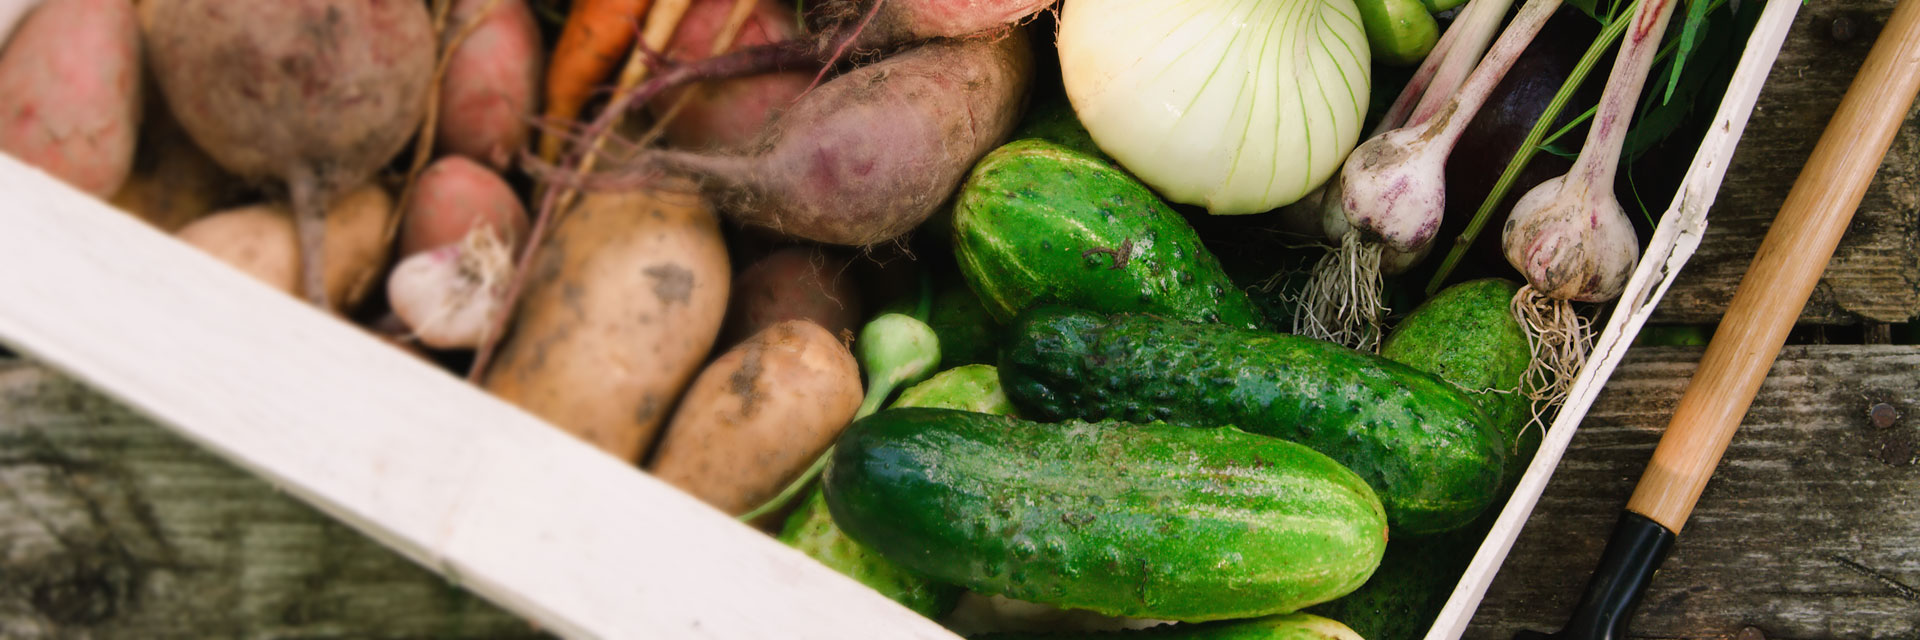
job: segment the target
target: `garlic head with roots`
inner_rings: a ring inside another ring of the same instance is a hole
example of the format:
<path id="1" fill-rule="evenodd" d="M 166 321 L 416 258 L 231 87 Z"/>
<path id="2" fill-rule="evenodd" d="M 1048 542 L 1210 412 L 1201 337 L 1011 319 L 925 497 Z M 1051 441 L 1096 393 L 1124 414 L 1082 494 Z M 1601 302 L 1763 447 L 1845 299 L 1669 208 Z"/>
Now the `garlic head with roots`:
<path id="1" fill-rule="evenodd" d="M 1536 292 L 1554 299 L 1587 302 L 1605 302 L 1621 294 L 1640 257 L 1638 240 L 1632 224 L 1609 187 L 1593 190 L 1584 180 L 1569 184 L 1568 175 L 1546 181 L 1529 191 L 1515 205 L 1502 231 L 1503 251 L 1510 264 L 1521 271 Z"/>
<path id="2" fill-rule="evenodd" d="M 1362 239 L 1379 242 L 1394 250 L 1409 254 L 1424 249 L 1436 237 L 1445 209 L 1445 162 L 1457 136 L 1445 136 L 1441 127 L 1413 126 L 1388 131 L 1363 143 L 1348 158 L 1339 176 L 1339 204 L 1349 225 L 1361 234 Z"/>
<path id="3" fill-rule="evenodd" d="M 504 302 L 506 286 L 513 269 L 510 251 L 490 224 L 471 229 L 461 241 L 417 253 L 402 260 L 396 265 L 387 282 L 388 296 L 394 312 L 407 326 L 420 343 L 435 349 L 458 349 L 473 348 L 485 341 L 495 313 Z"/>

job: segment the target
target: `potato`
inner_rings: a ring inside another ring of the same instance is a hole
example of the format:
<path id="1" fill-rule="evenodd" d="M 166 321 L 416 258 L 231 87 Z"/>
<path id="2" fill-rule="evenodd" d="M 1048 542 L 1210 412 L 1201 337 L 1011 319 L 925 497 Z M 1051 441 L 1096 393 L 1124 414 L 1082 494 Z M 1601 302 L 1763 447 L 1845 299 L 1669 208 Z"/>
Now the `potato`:
<path id="1" fill-rule="evenodd" d="M 174 232 L 195 220 L 234 202 L 234 198 L 244 190 L 244 183 L 221 168 L 203 151 L 197 147 L 165 110 L 164 102 L 150 98 L 130 176 L 110 200 L 113 205 L 167 232 Z"/>
<path id="2" fill-rule="evenodd" d="M 509 249 L 517 248 L 525 235 L 529 224 L 524 206 L 518 196 L 500 176 L 488 168 L 464 156 L 448 156 L 435 161 L 422 173 L 403 207 L 403 219 L 399 240 L 400 255 L 407 256 L 460 241 L 477 225 L 489 225 L 500 234 Z"/>
<path id="3" fill-rule="evenodd" d="M 299 295 L 301 264 L 293 217 L 282 204 L 253 205 L 214 213 L 182 228 L 176 237 L 290 295 Z M 347 193 L 326 213 L 325 266 L 324 280 L 329 300 L 339 309 L 348 309 L 360 301 L 376 281 L 388 258 L 388 246 L 383 237 L 393 209 L 391 197 L 377 185 L 367 185 Z"/>
<path id="4" fill-rule="evenodd" d="M 821 455 L 851 420 L 862 402 L 858 363 L 836 336 L 809 320 L 788 320 L 768 327 L 718 358 L 701 373 L 687 392 L 665 434 L 650 472 L 729 514 L 743 514 L 774 496 Z"/>
<path id="5" fill-rule="evenodd" d="M 128 0 L 50 0 L 27 15 L 0 53 L 0 150 L 99 197 L 109 197 L 123 185 L 130 171 L 141 117 L 141 39 L 135 9 Z"/>
<path id="6" fill-rule="evenodd" d="M 689 183 L 661 181 L 651 190 L 589 193 L 559 222 L 531 268 L 515 323 L 483 381 L 486 389 L 621 459 L 637 462 L 650 446 L 661 423 L 706 358 L 721 327 L 730 284 L 730 270 L 717 216 Z"/>
<path id="7" fill-rule="evenodd" d="M 847 259 L 825 249 L 814 247 L 789 247 L 772 253 L 745 268 L 735 280 L 722 345 L 735 344 L 781 321 L 793 319 L 811 320 L 835 336 L 857 328 L 862 316 L 861 297 Z"/>

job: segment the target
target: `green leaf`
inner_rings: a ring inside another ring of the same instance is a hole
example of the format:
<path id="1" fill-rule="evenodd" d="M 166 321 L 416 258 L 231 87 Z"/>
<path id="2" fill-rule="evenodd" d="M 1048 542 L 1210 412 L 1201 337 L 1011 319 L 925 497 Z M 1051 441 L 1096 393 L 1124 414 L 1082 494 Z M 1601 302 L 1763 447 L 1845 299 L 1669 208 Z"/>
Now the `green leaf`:
<path id="1" fill-rule="evenodd" d="M 1684 25 L 1680 36 L 1678 53 L 1672 68 L 1684 70 L 1688 58 L 1696 45 L 1701 30 L 1706 26 L 1709 12 L 1721 4 L 1720 2 L 1710 2 L 1706 0 L 1690 0 Z M 1663 103 L 1671 101 L 1679 83 L 1682 73 L 1671 73 L 1669 79 Z"/>

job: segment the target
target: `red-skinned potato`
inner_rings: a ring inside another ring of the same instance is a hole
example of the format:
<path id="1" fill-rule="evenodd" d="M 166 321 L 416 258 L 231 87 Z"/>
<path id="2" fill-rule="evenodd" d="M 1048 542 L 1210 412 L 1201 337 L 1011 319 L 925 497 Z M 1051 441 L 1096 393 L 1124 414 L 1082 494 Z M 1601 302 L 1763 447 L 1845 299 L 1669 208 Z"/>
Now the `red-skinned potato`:
<path id="1" fill-rule="evenodd" d="M 493 1 L 492 11 L 484 15 L 449 59 L 442 85 L 436 129 L 436 148 L 442 153 L 460 154 L 481 161 L 498 170 L 505 170 L 527 143 L 544 63 L 544 49 L 537 24 L 525 0 L 456 0 L 450 15 L 448 39 Z"/>
<path id="2" fill-rule="evenodd" d="M 855 329 L 862 318 L 861 296 L 848 260 L 834 252 L 816 247 L 789 247 L 771 253 L 743 269 L 735 279 L 726 328 L 720 344 L 732 345 L 782 321 L 801 319 L 810 320 L 836 337 Z"/>
<path id="3" fill-rule="evenodd" d="M 500 232 L 504 244 L 510 248 L 517 247 L 526 234 L 529 223 L 523 203 L 509 185 L 494 171 L 464 156 L 455 155 L 435 160 L 420 176 L 402 209 L 403 220 L 399 235 L 399 254 L 405 256 L 459 242 L 475 227 L 486 225 Z"/>
<path id="4" fill-rule="evenodd" d="M 753 143 L 777 111 L 785 109 L 809 87 L 815 74 L 803 72 L 779 72 L 702 83 L 666 93 L 649 103 L 649 109 L 657 118 L 684 95 L 688 101 L 664 129 L 666 140 L 674 146 L 697 149 L 741 150 Z M 694 0 L 685 14 L 665 54 L 669 60 L 690 61 L 708 57 L 733 5 L 733 0 Z M 797 31 L 794 9 L 775 0 L 759 0 L 726 53 L 749 47 L 794 39 Z"/>
<path id="5" fill-rule="evenodd" d="M 82 190 L 104 198 L 119 190 L 130 174 L 142 111 L 140 34 L 135 8 L 129 0 L 49 0 L 28 14 L 0 52 L 0 151 L 32 164 Z"/>

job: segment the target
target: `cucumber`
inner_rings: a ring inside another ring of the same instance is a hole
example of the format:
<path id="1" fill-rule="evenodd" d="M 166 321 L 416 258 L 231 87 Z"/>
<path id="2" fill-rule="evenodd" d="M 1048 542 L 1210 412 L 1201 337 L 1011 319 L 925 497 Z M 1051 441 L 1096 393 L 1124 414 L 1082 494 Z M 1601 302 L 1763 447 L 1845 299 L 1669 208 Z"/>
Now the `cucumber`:
<path id="1" fill-rule="evenodd" d="M 1027 311 L 1010 327 L 999 368 L 1004 388 L 1024 415 L 1043 420 L 1070 418 L 1143 422 L 1157 420 L 1196 428 L 1231 423 L 1249 432 L 1302 443 L 1348 466 L 1378 491 L 1397 533 L 1435 533 L 1465 525 L 1495 499 L 1507 456 L 1499 433 L 1491 428 L 1475 403 L 1454 385 L 1412 367 L 1321 340 L 1211 324 L 1198 324 L 1143 314 L 1106 315 L 1061 307 L 1046 307 Z"/>
<path id="2" fill-rule="evenodd" d="M 960 594 L 959 587 L 930 580 L 919 573 L 891 561 L 847 537 L 830 516 L 821 489 L 816 487 L 788 519 L 778 539 L 836 570 L 915 611 L 931 618 L 942 616 L 952 609 Z M 998 414 L 1010 413 L 1012 408 L 1000 387 L 995 369 L 991 366 L 970 365 L 944 371 L 902 392 L 892 407 L 932 407 Z"/>
<path id="3" fill-rule="evenodd" d="M 1109 164 L 1044 140 L 1025 139 L 1000 147 L 977 163 L 956 199 L 953 216 L 953 243 L 960 270 L 987 310 L 1001 323 L 1036 302 L 1064 303 L 1107 312 L 1147 311 L 1190 320 L 1250 327 L 1260 326 L 1260 315 L 1244 292 L 1234 285 L 1190 225 L 1141 183 Z"/>
<path id="4" fill-rule="evenodd" d="M 1532 355 L 1525 334 L 1511 312 L 1511 300 L 1520 288 L 1517 283 L 1502 279 L 1483 279 L 1458 284 L 1440 292 L 1402 320 L 1381 346 L 1381 356 L 1432 373 L 1469 393 L 1502 436 L 1501 442 L 1508 448 L 1509 459 L 1503 485 L 1512 486 L 1541 440 L 1539 430 L 1526 428 L 1531 416 L 1531 404 L 1520 388 Z"/>
<path id="5" fill-rule="evenodd" d="M 952 409 L 999 415 L 1011 415 L 1014 409 L 999 383 L 997 368 L 989 365 L 974 364 L 952 368 L 935 375 L 931 378 L 902 392 L 892 406 L 896 408 L 919 407 Z"/>
<path id="6" fill-rule="evenodd" d="M 1309 612 L 1341 621 L 1367 640 L 1417 640 L 1424 637 L 1474 553 L 1485 529 L 1471 526 L 1435 536 L 1419 537 L 1396 537 L 1390 541 L 1381 566 L 1364 586 L 1341 598 L 1312 607 Z"/>
<path id="7" fill-rule="evenodd" d="M 1419 64 L 1436 45 L 1439 35 L 1439 28 L 1428 7 L 1419 0 L 1356 0 L 1356 5 L 1375 62 L 1398 66 L 1411 66 Z"/>
<path id="8" fill-rule="evenodd" d="M 787 520 L 778 540 L 804 553 L 830 568 L 850 577 L 889 598 L 926 617 L 937 618 L 952 609 L 960 594 L 958 587 L 933 581 L 882 556 L 845 535 L 831 517 L 822 492 L 816 488 Z"/>
<path id="9" fill-rule="evenodd" d="M 1142 630 L 1080 633 L 993 634 L 978 637 L 974 640 L 1379 640 L 1360 634 L 1335 619 L 1304 613 L 1295 613 L 1247 620 L 1236 620 L 1197 624 L 1176 624 Z"/>
<path id="10" fill-rule="evenodd" d="M 1363 480 L 1328 457 L 1296 444 L 1239 431 L 1112 423 L 1039 424 L 1006 417 L 952 410 L 909 408 L 884 411 L 854 423 L 839 439 L 823 485 L 833 517 L 849 536 L 913 570 L 987 594 L 1130 617 L 1193 621 L 1251 617 L 1292 611 L 1340 596 L 1363 584 L 1385 553 L 1386 519 L 1379 500 Z"/>

